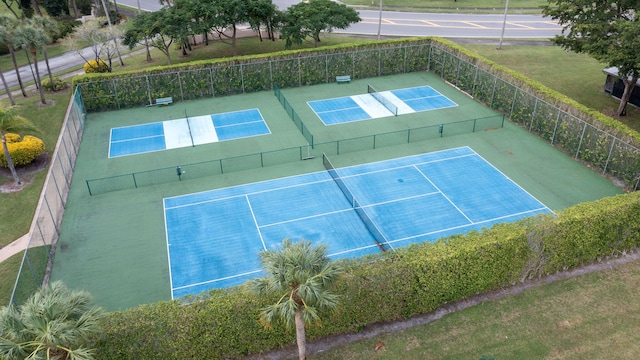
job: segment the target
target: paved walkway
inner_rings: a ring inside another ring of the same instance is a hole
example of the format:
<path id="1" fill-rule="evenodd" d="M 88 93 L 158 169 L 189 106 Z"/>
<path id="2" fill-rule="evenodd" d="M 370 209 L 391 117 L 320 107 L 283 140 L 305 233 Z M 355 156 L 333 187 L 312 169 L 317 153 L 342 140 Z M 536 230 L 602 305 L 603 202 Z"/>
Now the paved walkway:
<path id="1" fill-rule="evenodd" d="M 29 238 L 29 234 L 26 234 L 21 237 L 8 245 L 0 249 L 0 263 L 6 260 L 16 254 L 22 251 L 26 248 Z"/>

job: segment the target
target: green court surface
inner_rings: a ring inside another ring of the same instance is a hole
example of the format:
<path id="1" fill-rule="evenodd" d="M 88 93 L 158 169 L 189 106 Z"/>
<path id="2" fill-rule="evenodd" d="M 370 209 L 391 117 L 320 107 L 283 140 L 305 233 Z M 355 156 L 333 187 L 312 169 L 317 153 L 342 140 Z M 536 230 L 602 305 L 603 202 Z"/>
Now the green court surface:
<path id="1" fill-rule="evenodd" d="M 179 181 L 176 175 L 170 182 L 90 196 L 85 180 L 212 160 L 288 148 L 305 147 L 307 142 L 271 91 L 236 96 L 175 103 L 171 106 L 143 108 L 88 114 L 68 200 L 52 276 L 52 280 L 64 280 L 69 287 L 85 289 L 92 293 L 99 304 L 110 310 L 117 310 L 171 298 L 168 258 L 162 198 L 235 185 L 324 170 L 321 157 L 277 165 Z M 283 93 L 313 134 L 316 144 L 337 140 L 496 115 L 493 111 L 481 105 L 429 73 L 423 72 L 395 76 L 353 81 L 349 84 L 328 84 L 298 88 L 282 89 Z M 345 166 L 463 146 L 470 147 L 552 210 L 560 210 L 572 205 L 624 192 L 607 180 L 518 126 L 506 121 L 503 127 L 412 143 L 330 156 L 335 166 Z M 259 108 L 272 134 L 190 147 L 108 159 L 109 131 L 115 127 L 182 118 L 192 116 Z M 368 82 L 380 91 L 424 85 L 429 85 L 457 103 L 457 107 L 386 118 L 381 118 L 325 127 L 306 104 L 307 101 L 366 93 Z"/>

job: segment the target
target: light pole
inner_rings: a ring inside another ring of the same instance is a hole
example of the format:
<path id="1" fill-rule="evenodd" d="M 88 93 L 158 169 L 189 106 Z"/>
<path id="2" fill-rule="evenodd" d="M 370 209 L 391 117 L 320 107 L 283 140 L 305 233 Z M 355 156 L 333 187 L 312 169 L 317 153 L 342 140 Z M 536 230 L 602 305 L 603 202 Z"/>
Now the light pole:
<path id="1" fill-rule="evenodd" d="M 379 21 L 378 26 L 377 39 L 380 40 L 381 32 L 382 11 L 382 0 L 380 0 L 379 3 Z"/>
<path id="2" fill-rule="evenodd" d="M 505 7 L 504 17 L 503 22 L 502 30 L 500 38 L 499 45 L 497 46 L 497 50 L 501 50 L 502 45 L 503 41 L 506 24 L 508 9 L 509 0 L 506 0 Z"/>

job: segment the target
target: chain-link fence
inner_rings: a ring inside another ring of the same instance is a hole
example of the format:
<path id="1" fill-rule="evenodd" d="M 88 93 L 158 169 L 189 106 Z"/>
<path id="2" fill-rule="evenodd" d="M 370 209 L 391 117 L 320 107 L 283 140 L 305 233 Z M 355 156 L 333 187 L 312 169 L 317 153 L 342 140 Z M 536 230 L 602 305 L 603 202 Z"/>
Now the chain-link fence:
<path id="1" fill-rule="evenodd" d="M 502 127 L 504 123 L 504 115 L 496 115 L 487 117 L 456 122 L 402 130 L 360 137 L 283 149 L 203 162 L 186 164 L 179 164 L 175 166 L 108 177 L 86 180 L 87 187 L 90 195 L 97 195 L 120 190 L 133 189 L 141 187 L 197 178 L 294 162 L 322 156 L 323 153 L 334 155 L 417 142 Z"/>
<path id="2" fill-rule="evenodd" d="M 71 182 L 75 161 L 79 148 L 86 114 L 80 91 L 76 89 L 69 103 L 65 117 L 55 149 L 51 157 L 51 162 L 31 226 L 28 235 L 28 241 L 9 303 L 19 304 L 48 282 L 48 276 L 52 263 L 68 193 Z"/>

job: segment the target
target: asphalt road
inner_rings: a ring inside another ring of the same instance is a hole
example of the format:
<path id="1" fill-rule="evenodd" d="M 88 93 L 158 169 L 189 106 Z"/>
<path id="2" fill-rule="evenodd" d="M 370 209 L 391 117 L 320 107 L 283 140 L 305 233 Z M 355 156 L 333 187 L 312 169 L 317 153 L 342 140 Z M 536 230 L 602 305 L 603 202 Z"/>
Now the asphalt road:
<path id="1" fill-rule="evenodd" d="M 497 39 L 501 37 L 504 24 L 504 39 L 545 39 L 553 37 L 561 32 L 561 27 L 549 19 L 538 15 L 508 15 L 505 23 L 504 14 L 457 14 L 435 13 L 418 13 L 363 10 L 359 11 L 362 21 L 345 30 L 334 30 L 339 33 L 374 36 L 379 34 L 386 37 L 393 36 L 435 36 L 448 38 Z M 83 58 L 74 51 L 49 60 L 52 72 L 58 73 L 83 63 Z M 145 11 L 153 11 L 162 7 L 158 0 L 118 0 L 118 4 L 126 5 L 135 8 L 139 7 Z M 33 69 L 29 66 L 20 68 L 20 74 L 23 82 L 33 81 Z M 17 77 L 14 70 L 4 72 L 5 78 L 10 87 L 18 86 Z M 285 9 L 291 5 L 300 2 L 297 0 L 275 0 L 274 3 L 281 9 Z M 41 74 L 46 72 L 45 63 L 41 60 L 38 64 Z M 89 59 L 93 58 L 89 50 L 85 49 L 84 56 Z"/>

